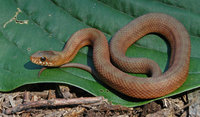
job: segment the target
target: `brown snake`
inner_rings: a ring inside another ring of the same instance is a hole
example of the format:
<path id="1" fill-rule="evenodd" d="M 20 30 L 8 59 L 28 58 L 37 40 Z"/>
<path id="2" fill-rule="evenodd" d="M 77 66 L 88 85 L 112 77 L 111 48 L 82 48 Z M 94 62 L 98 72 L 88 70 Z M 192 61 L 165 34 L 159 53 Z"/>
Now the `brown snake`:
<path id="1" fill-rule="evenodd" d="M 69 63 L 76 55 L 80 48 L 87 45 L 91 45 L 93 48 L 93 61 L 95 68 L 96 73 L 99 79 L 117 91 L 129 96 L 137 98 L 146 99 L 160 97 L 170 93 L 180 87 L 185 81 L 187 77 L 189 68 L 190 54 L 190 39 L 188 34 L 186 30 L 182 24 L 178 21 L 172 17 L 164 14 L 158 13 L 150 13 L 137 18 L 118 31 L 113 37 L 111 41 L 109 46 L 106 38 L 103 33 L 96 29 L 92 28 L 88 28 L 80 30 L 73 34 L 66 44 L 64 50 L 59 52 L 57 51 L 39 51 L 33 54 L 30 58 L 33 63 L 44 66 L 61 67 L 76 67 L 92 72 L 91 68 L 87 66 L 74 63 Z M 171 56 L 168 70 L 162 74 L 161 70 L 157 63 L 152 60 L 145 58 L 129 58 L 125 56 L 128 47 L 141 38 L 150 33 L 157 33 L 163 35 L 168 41 L 170 45 L 171 49 Z M 142 73 L 147 74 L 151 74 L 152 77 L 148 78 L 141 78 L 130 75 L 124 72 Z M 114 65 L 110 61 L 111 58 Z M 117 69 L 120 68 L 121 70 Z"/>

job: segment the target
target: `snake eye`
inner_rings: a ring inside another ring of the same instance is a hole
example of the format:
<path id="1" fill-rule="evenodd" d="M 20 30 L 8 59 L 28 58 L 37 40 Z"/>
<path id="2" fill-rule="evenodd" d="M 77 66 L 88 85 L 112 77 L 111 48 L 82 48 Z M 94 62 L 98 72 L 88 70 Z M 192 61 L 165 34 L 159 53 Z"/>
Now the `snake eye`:
<path id="1" fill-rule="evenodd" d="M 46 59 L 46 57 L 41 57 L 40 59 L 43 63 Z"/>

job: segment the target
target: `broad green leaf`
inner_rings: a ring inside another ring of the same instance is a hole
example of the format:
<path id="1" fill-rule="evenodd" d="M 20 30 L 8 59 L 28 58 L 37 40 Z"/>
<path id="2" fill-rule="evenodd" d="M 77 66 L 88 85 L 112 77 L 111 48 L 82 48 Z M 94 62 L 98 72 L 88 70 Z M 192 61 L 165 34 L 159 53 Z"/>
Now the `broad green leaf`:
<path id="1" fill-rule="evenodd" d="M 83 28 L 92 27 L 99 29 L 105 34 L 108 40 L 122 27 L 135 18 L 147 13 L 154 12 L 160 12 L 168 14 L 174 17 L 184 25 L 190 34 L 192 47 L 189 75 L 187 81 L 178 89 L 165 97 L 168 97 L 174 95 L 196 88 L 200 86 L 200 53 L 198 49 L 200 42 L 200 29 L 199 0 L 193 0 L 191 1 L 185 0 L 107 0 L 0 0 L 0 61 L 0 91 L 10 91 L 25 84 L 40 83 L 66 83 L 78 87 L 87 91 L 96 96 L 102 95 L 114 104 L 119 104 L 130 107 L 142 105 L 164 97 L 151 100 L 139 100 L 128 97 L 125 96 L 116 92 L 95 80 L 92 75 L 82 70 L 74 68 L 61 68 L 49 69 L 43 72 L 40 78 L 37 77 L 38 72 L 42 67 L 32 64 L 29 59 L 30 55 L 39 50 L 54 50 L 61 51 L 65 44 L 65 43 L 73 33 Z M 127 56 L 132 57 L 145 57 L 150 58 L 157 62 L 163 71 L 167 69 L 168 53 L 168 47 L 165 41 L 158 36 L 152 34 L 144 37 L 128 49 Z M 78 54 L 72 62 L 88 65 L 93 67 L 92 58 L 92 49 L 89 47 L 83 47 L 78 53 Z M 17 21 L 13 17 L 17 14 Z M 25 19 L 28 21 L 26 25 Z"/>

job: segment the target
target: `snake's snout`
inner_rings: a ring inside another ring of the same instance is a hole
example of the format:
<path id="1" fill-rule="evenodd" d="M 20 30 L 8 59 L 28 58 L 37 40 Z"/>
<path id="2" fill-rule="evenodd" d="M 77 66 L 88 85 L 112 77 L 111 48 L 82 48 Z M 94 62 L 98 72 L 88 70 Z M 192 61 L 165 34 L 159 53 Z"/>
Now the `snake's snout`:
<path id="1" fill-rule="evenodd" d="M 37 65 L 46 66 L 53 66 L 52 62 L 49 61 L 47 57 L 49 56 L 45 54 L 49 52 L 45 51 L 39 51 L 30 56 L 30 58 L 31 62 L 37 64 Z"/>

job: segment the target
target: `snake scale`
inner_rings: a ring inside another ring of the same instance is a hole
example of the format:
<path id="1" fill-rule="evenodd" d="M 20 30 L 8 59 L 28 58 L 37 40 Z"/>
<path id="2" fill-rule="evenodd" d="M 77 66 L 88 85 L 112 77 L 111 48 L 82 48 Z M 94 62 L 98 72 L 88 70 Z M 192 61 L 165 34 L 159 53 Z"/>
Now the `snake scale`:
<path id="1" fill-rule="evenodd" d="M 39 51 L 33 54 L 30 58 L 33 63 L 44 66 L 55 67 L 76 67 L 92 72 L 91 68 L 87 66 L 74 63 L 69 63 L 76 55 L 80 48 L 87 45 L 91 45 L 93 48 L 93 61 L 96 73 L 98 77 L 97 78 L 102 81 L 106 84 L 119 92 L 124 94 L 135 98 L 146 99 L 155 98 L 163 96 L 172 92 L 181 86 L 185 81 L 187 77 L 189 69 L 190 53 L 190 38 L 188 33 L 183 25 L 178 21 L 172 17 L 168 15 L 160 13 L 150 13 L 139 17 L 132 21 L 122 28 L 113 36 L 109 46 L 106 38 L 102 32 L 96 29 L 92 28 L 88 28 L 82 29 L 74 33 L 70 38 L 64 47 L 63 51 Z M 169 43 L 171 49 L 171 53 L 168 70 L 162 73 L 160 68 L 157 63 L 152 60 L 145 58 L 130 58 L 125 56 L 127 49 L 135 42 L 141 38 L 150 33 L 156 33 L 164 36 Z M 149 78 L 142 78 L 133 76 L 126 73 L 127 72 L 149 74 L 152 76 Z"/>

